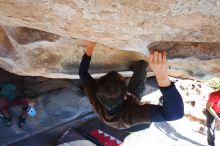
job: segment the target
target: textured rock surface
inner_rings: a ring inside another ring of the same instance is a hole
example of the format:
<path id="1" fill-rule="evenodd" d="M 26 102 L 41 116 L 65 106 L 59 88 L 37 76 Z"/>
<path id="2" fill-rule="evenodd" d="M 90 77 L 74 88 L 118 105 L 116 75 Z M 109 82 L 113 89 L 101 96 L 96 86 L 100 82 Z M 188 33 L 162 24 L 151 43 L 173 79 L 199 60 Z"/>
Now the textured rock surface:
<path id="1" fill-rule="evenodd" d="M 169 51 L 170 65 L 172 70 L 170 74 L 175 76 L 201 78 L 206 79 L 215 76 L 220 77 L 218 64 L 220 56 L 220 1 L 192 0 L 188 1 L 180 0 L 167 0 L 163 1 L 157 0 L 139 0 L 135 1 L 129 0 L 118 1 L 106 0 L 97 0 L 93 1 L 85 0 L 41 0 L 37 1 L 27 0 L 0 0 L 0 66 L 5 69 L 12 72 L 23 75 L 34 75 L 58 78 L 76 78 L 71 74 L 77 75 L 77 70 L 79 62 L 83 53 L 83 49 L 82 45 L 85 40 L 91 40 L 99 43 L 96 49 L 91 72 L 106 72 L 114 67 L 117 70 L 127 70 L 130 63 L 136 60 L 141 59 L 148 55 L 148 48 L 157 46 Z M 121 49 L 140 52 L 138 53 L 121 51 Z"/>

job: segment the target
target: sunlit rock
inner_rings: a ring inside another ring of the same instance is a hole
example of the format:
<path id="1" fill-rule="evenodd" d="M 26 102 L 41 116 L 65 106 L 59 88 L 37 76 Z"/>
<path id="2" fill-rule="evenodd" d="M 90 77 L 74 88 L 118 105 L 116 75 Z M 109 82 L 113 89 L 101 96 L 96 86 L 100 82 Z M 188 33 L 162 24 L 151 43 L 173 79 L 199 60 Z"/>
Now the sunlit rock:
<path id="1" fill-rule="evenodd" d="M 98 42 L 92 61 L 91 73 L 105 73 L 111 70 L 116 70 L 125 71 L 129 69 L 129 65 L 140 59 L 148 60 L 149 48 L 155 48 L 168 51 L 169 64 L 171 69 L 170 74 L 172 76 L 184 78 L 209 79 L 215 76 L 220 77 L 220 69 L 219 65 L 220 51 L 220 12 L 220 2 L 203 0 L 197 1 L 170 0 L 160 1 L 141 0 L 135 1 L 128 0 L 122 1 L 105 1 L 101 0 L 93 1 L 44 0 L 40 1 L 24 0 L 0 0 L 0 67 L 20 75 L 43 76 L 54 78 L 78 78 L 78 67 L 84 48 L 82 43 L 86 40 Z M 122 50 L 129 50 L 133 52 L 127 52 Z"/>

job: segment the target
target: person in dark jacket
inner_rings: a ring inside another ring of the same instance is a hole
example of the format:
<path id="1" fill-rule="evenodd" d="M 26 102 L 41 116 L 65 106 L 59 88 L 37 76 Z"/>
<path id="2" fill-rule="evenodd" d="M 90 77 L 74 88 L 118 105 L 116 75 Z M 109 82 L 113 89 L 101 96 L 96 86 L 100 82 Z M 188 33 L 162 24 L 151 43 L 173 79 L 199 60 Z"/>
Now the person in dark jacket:
<path id="1" fill-rule="evenodd" d="M 183 101 L 181 96 L 177 90 L 174 84 L 170 80 L 168 76 L 168 66 L 165 52 L 151 51 L 149 58 L 149 64 L 151 68 L 154 72 L 161 92 L 163 96 L 163 105 L 140 104 L 140 100 L 143 95 L 143 92 L 145 88 L 146 70 L 148 63 L 143 60 L 138 61 L 132 68 L 133 74 L 127 86 L 126 82 L 124 77 L 115 71 L 112 71 L 103 76 L 99 79 L 95 80 L 89 73 L 88 71 L 90 64 L 92 54 L 96 43 L 88 41 L 85 45 L 86 49 L 84 56 L 82 58 L 81 63 L 79 69 L 79 75 L 83 85 L 85 93 L 88 97 L 93 109 L 99 118 L 105 123 L 110 126 L 115 128 L 122 129 L 128 128 L 132 126 L 146 123 L 155 122 L 169 121 L 176 120 L 182 118 L 184 114 L 184 110 Z"/>

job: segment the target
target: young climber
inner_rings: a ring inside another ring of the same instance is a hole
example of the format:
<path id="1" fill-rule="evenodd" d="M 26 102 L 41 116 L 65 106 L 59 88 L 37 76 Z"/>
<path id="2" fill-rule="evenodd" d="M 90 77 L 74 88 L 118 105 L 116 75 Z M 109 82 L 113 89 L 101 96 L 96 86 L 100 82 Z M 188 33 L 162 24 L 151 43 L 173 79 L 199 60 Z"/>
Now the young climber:
<path id="1" fill-rule="evenodd" d="M 183 116 L 184 112 L 184 108 L 182 98 L 175 86 L 168 77 L 168 66 L 165 52 L 151 51 L 149 58 L 149 64 L 151 68 L 154 72 L 161 92 L 163 96 L 163 106 L 158 105 L 144 104 L 140 104 L 140 100 L 143 94 L 145 87 L 144 85 L 146 77 L 146 70 L 148 63 L 143 60 L 138 61 L 132 68 L 133 74 L 127 86 L 125 80 L 119 73 L 113 71 L 109 72 L 109 73 L 97 80 L 93 79 L 91 75 L 88 72 L 88 71 L 93 50 L 97 43 L 87 41 L 85 45 L 87 49 L 86 50 L 81 62 L 79 69 L 79 75 L 83 85 L 85 92 L 88 97 L 93 109 L 98 116 L 103 122 L 112 127 L 121 129 L 128 128 L 134 125 L 142 124 L 150 122 L 170 121 L 179 119 Z"/>
<path id="2" fill-rule="evenodd" d="M 220 90 L 218 91 L 217 91 L 210 93 L 208 101 L 206 105 L 206 112 L 207 122 L 206 120 L 207 128 L 208 128 L 207 131 L 207 140 L 209 145 L 214 146 L 215 146 L 215 121 L 218 122 L 220 122 Z"/>
<path id="3" fill-rule="evenodd" d="M 21 107 L 22 105 L 22 110 L 18 120 L 18 125 L 21 129 L 23 123 L 25 123 L 25 119 L 27 115 L 27 110 L 29 106 L 29 104 L 32 104 L 33 106 L 33 101 L 32 101 L 26 97 L 21 97 L 16 95 L 17 91 L 16 92 L 17 86 L 11 83 L 1 83 L 0 86 L 0 119 L 4 122 L 6 126 L 12 126 L 13 122 L 12 121 L 12 117 L 8 109 L 14 106 L 20 105 Z"/>

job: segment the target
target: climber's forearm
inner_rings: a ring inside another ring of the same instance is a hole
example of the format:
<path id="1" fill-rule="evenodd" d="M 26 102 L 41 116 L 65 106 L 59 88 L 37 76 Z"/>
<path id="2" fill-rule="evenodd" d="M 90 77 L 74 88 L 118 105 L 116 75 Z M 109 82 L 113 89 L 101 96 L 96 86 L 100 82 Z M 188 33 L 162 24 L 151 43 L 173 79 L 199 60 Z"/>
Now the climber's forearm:
<path id="1" fill-rule="evenodd" d="M 96 43 L 91 41 L 87 41 L 85 42 L 85 46 L 86 48 L 85 53 L 82 58 L 79 69 L 79 73 L 80 79 L 81 80 L 83 84 L 85 84 L 92 79 L 93 79 L 91 75 L 90 75 L 88 71 L 90 66 L 91 58 L 93 51 L 96 45 Z"/>
<path id="2" fill-rule="evenodd" d="M 91 75 L 89 74 L 88 70 L 90 66 L 91 56 L 88 56 L 87 53 L 85 53 L 82 58 L 79 68 L 79 73 L 80 79 L 84 86 L 84 84 L 85 84 L 92 79 L 93 79 Z"/>

